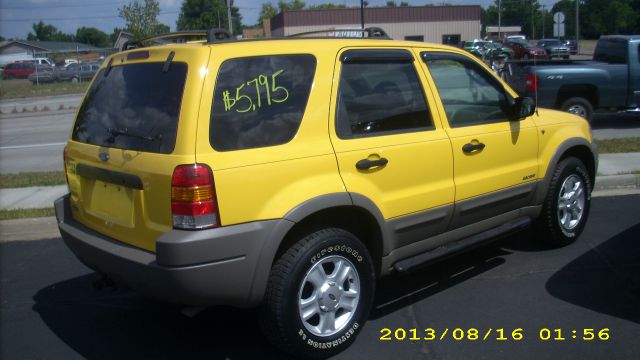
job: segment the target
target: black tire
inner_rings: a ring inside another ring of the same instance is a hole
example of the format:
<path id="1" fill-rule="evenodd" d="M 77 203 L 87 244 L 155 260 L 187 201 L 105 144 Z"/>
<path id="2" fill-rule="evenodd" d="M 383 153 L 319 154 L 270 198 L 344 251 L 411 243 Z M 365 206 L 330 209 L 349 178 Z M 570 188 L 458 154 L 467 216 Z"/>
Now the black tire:
<path id="1" fill-rule="evenodd" d="M 563 102 L 561 109 L 566 112 L 572 113 L 582 117 L 588 120 L 590 120 L 593 113 L 593 107 L 590 102 L 586 99 L 581 97 L 572 97 Z"/>
<path id="2" fill-rule="evenodd" d="M 375 275 L 371 258 L 365 246 L 352 234 L 344 230 L 335 228 L 328 228 L 311 233 L 304 237 L 287 250 L 275 263 L 270 274 L 267 290 L 261 308 L 261 322 L 264 334 L 271 342 L 283 350 L 297 357 L 310 358 L 325 358 L 341 352 L 351 344 L 368 318 L 373 299 L 375 287 Z M 333 313 L 334 325 L 333 330 L 326 330 L 328 335 L 323 335 L 321 319 L 326 319 L 328 313 Z M 309 306 L 309 314 L 315 314 L 306 320 L 302 319 L 301 313 L 304 309 L 300 303 L 303 299 L 312 299 L 313 306 Z M 312 284 L 314 270 L 325 276 L 322 285 L 323 290 Z M 349 269 L 344 265 L 351 266 L 352 271 L 345 273 L 342 283 L 330 275 L 338 276 L 338 269 Z M 356 301 L 351 312 L 341 307 L 343 295 L 347 301 Z M 348 292 L 359 293 L 357 300 L 352 300 L 354 295 L 344 296 Z M 344 266 L 339 266 L 332 261 L 342 261 Z"/>
<path id="3" fill-rule="evenodd" d="M 536 223 L 536 230 L 541 240 L 555 247 L 564 246 L 574 242 L 583 231 L 589 215 L 592 185 L 590 177 L 583 162 L 576 157 L 567 157 L 558 164 L 553 174 L 547 194 L 543 204 L 543 209 L 540 217 Z M 576 212 L 580 209 L 580 216 L 576 216 Z M 575 189 L 573 193 L 567 189 Z M 577 180 L 580 184 L 572 182 Z"/>

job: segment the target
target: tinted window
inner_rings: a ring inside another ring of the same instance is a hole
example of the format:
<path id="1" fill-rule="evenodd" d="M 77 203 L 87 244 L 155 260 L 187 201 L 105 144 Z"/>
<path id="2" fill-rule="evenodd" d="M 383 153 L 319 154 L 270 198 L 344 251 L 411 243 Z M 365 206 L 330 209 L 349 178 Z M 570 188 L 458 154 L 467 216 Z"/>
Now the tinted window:
<path id="1" fill-rule="evenodd" d="M 181 102 L 187 71 L 187 65 L 183 63 L 172 63 L 167 72 L 162 71 L 164 63 L 145 63 L 113 67 L 107 77 L 103 76 L 104 68 L 95 78 L 79 110 L 72 136 L 73 140 L 101 146 L 149 152 L 166 153 L 172 152 L 174 147 Z"/>
<path id="2" fill-rule="evenodd" d="M 215 88 L 211 115 L 210 142 L 215 150 L 226 151 L 280 145 L 288 142 L 295 136 L 304 114 L 314 75 L 316 62 L 312 55 L 280 55 L 232 59 L 224 62 L 220 68 Z"/>
<path id="3" fill-rule="evenodd" d="M 621 39 L 608 39 L 606 40 L 600 39 L 597 44 L 594 55 L 594 60 L 612 63 L 626 64 L 628 61 L 628 41 Z"/>
<path id="4" fill-rule="evenodd" d="M 508 103 L 503 89 L 496 80 L 485 70 L 473 61 L 462 56 L 451 54 L 432 54 L 424 53 L 427 65 L 434 80 L 445 110 L 450 125 L 454 127 L 493 122 L 504 121 L 508 119 L 507 115 Z"/>
<path id="5" fill-rule="evenodd" d="M 341 138 L 348 138 L 381 135 L 392 133 L 418 131 L 432 128 L 432 122 L 417 74 L 411 62 L 365 62 L 343 63 L 340 76 L 339 93 L 336 121 L 337 134 Z"/>

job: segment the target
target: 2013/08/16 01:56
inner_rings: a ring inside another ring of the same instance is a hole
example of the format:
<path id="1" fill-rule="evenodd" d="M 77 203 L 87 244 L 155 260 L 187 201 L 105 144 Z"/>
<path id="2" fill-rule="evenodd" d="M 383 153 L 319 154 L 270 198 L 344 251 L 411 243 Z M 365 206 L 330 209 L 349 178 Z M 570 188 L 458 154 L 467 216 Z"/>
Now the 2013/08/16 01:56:
<path id="1" fill-rule="evenodd" d="M 517 328 L 511 331 L 504 328 L 489 328 L 483 331 L 475 328 L 464 329 L 460 328 L 438 330 L 433 328 L 426 328 L 422 330 L 414 328 L 408 329 L 399 328 L 395 329 L 385 328 L 381 328 L 379 341 L 392 341 L 390 340 L 402 341 L 406 340 L 413 341 L 443 341 L 447 339 L 452 339 L 456 341 L 487 341 L 491 340 L 502 341 L 521 341 L 525 339 L 525 332 L 523 328 Z M 610 328 L 597 329 L 591 328 L 578 329 L 546 328 L 542 328 L 537 331 L 538 335 L 537 339 L 544 341 L 560 341 L 571 340 L 594 341 L 594 340 L 605 341 L 610 340 Z"/>

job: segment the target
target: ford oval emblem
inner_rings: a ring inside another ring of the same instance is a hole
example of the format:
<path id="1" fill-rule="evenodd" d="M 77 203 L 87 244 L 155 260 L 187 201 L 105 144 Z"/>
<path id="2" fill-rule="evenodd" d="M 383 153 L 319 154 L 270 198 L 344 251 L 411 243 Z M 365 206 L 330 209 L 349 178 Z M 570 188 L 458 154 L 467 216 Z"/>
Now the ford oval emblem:
<path id="1" fill-rule="evenodd" d="M 100 152 L 102 153 L 99 153 L 99 159 L 104 162 L 108 161 L 110 157 L 108 153 L 104 152 Z"/>

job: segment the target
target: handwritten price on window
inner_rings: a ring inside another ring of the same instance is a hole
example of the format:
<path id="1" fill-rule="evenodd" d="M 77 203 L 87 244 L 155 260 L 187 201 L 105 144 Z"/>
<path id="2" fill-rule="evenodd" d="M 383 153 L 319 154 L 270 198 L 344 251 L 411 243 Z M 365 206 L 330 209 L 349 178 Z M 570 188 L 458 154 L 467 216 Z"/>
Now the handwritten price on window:
<path id="1" fill-rule="evenodd" d="M 230 111 L 235 108 L 235 112 L 242 113 L 250 111 L 255 111 L 260 108 L 266 103 L 269 107 L 274 103 L 283 103 L 289 98 L 289 92 L 285 87 L 276 85 L 277 77 L 285 71 L 283 68 L 270 75 L 260 75 L 251 80 L 236 87 L 235 92 L 235 97 L 232 96 L 230 91 L 227 90 L 223 91 L 223 100 L 226 111 Z M 250 96 L 246 94 L 240 94 L 246 86 L 250 91 Z M 253 87 L 255 87 L 255 97 L 253 97 Z"/>

